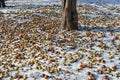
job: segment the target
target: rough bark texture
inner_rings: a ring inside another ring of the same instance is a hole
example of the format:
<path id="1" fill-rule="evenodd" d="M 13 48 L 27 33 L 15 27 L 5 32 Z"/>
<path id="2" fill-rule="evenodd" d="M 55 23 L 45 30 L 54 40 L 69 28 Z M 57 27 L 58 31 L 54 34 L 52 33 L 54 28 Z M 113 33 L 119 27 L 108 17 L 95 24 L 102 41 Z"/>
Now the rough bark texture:
<path id="1" fill-rule="evenodd" d="M 0 0 L 0 7 L 5 7 L 5 0 Z"/>
<path id="2" fill-rule="evenodd" d="M 74 30 L 78 29 L 78 16 L 77 12 L 76 5 L 77 0 L 62 0 L 63 12 L 62 17 L 63 15 L 62 26 L 61 24 L 62 29 L 70 30 Z"/>

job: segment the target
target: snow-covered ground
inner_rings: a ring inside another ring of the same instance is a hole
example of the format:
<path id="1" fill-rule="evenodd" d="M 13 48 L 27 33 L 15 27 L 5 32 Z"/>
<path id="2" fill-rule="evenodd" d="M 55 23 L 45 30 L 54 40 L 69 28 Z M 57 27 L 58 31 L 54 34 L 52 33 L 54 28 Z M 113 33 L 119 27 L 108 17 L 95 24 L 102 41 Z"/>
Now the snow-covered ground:
<path id="1" fill-rule="evenodd" d="M 10 0 L 6 1 L 6 3 L 9 7 L 9 5 L 12 6 L 25 5 L 36 5 L 34 6 L 41 5 L 52 5 L 56 4 L 57 5 L 61 5 L 61 1 L 59 0 Z"/>
<path id="2" fill-rule="evenodd" d="M 114 4 L 120 4 L 120 0 L 77 0 L 81 2 L 92 3 L 101 3 Z"/>
<path id="3" fill-rule="evenodd" d="M 53 3 L 60 5 L 61 4 L 61 0 L 9 0 L 7 1 L 17 3 L 20 5 L 22 4 L 33 4 L 42 5 L 46 5 L 55 4 Z M 91 3 L 99 3 L 112 4 L 120 4 L 120 0 L 78 0 L 78 2 L 82 2 Z M 21 2 L 19 3 L 17 2 Z M 12 5 L 14 5 L 13 3 Z M 23 3 L 23 2 L 24 2 L 25 3 Z"/>
<path id="4" fill-rule="evenodd" d="M 7 2 L 8 5 L 14 4 L 15 5 L 24 5 L 28 4 L 30 6 L 20 8 L 18 7 L 0 9 L 0 80 L 57 80 L 95 80 L 93 79 L 100 80 L 120 80 L 120 5 L 93 4 L 85 3 L 80 3 L 78 8 L 77 6 L 79 17 L 79 25 L 80 31 L 64 31 L 60 29 L 61 19 L 61 7 L 55 6 L 41 7 L 38 5 L 55 4 L 60 2 L 51 3 L 55 0 L 38 0 L 37 4 L 32 0 L 31 1 L 23 0 L 27 2 L 23 4 L 22 0 L 18 1 L 19 0 L 14 0 L 14 2 Z M 38 7 L 31 7 L 34 3 Z"/>

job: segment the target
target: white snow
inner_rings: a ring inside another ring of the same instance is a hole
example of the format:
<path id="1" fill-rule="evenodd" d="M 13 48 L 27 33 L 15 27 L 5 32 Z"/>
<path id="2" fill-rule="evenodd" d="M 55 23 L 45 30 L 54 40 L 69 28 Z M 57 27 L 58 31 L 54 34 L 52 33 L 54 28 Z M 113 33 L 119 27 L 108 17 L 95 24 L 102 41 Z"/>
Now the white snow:
<path id="1" fill-rule="evenodd" d="M 89 3 L 87 2 L 92 3 L 101 3 L 114 4 L 120 4 L 120 0 L 78 0 L 78 1 L 82 2 L 86 2 Z"/>
<path id="2" fill-rule="evenodd" d="M 6 2 L 6 3 L 9 7 L 9 5 L 12 6 L 25 5 L 35 5 L 33 6 L 37 5 L 35 6 L 40 5 L 52 5 L 56 4 L 57 5 L 61 5 L 61 0 L 9 0 L 7 1 Z M 78 2 L 92 3 L 100 3 L 113 4 L 120 4 L 120 0 L 78 0 Z"/>

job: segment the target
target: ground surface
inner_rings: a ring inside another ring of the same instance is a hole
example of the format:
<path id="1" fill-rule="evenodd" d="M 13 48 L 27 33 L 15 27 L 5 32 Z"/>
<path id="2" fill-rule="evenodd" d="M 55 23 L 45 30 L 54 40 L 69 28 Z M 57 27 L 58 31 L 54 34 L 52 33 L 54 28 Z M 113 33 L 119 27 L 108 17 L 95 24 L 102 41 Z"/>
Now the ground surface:
<path id="1" fill-rule="evenodd" d="M 5 80 L 19 80 L 17 79 L 26 80 L 81 80 L 120 80 L 120 5 L 112 5 L 90 4 L 80 3 L 78 8 L 79 20 L 79 31 L 64 31 L 60 29 L 61 19 L 61 7 L 54 6 L 44 7 L 37 7 L 31 8 L 33 7 L 19 8 L 12 8 L 0 9 L 0 65 L 0 79 Z"/>

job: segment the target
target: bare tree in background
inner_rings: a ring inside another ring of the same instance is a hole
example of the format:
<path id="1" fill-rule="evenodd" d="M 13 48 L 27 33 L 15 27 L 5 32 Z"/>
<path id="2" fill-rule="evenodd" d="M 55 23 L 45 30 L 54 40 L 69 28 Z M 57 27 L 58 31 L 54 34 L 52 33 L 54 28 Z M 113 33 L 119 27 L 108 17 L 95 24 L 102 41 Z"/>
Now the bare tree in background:
<path id="1" fill-rule="evenodd" d="M 5 7 L 5 0 L 0 0 L 0 7 Z"/>
<path id="2" fill-rule="evenodd" d="M 62 29 L 69 30 L 77 30 L 78 28 L 78 16 L 76 6 L 77 0 L 62 0 L 63 12 L 62 17 L 63 15 L 62 26 L 61 24 Z"/>

